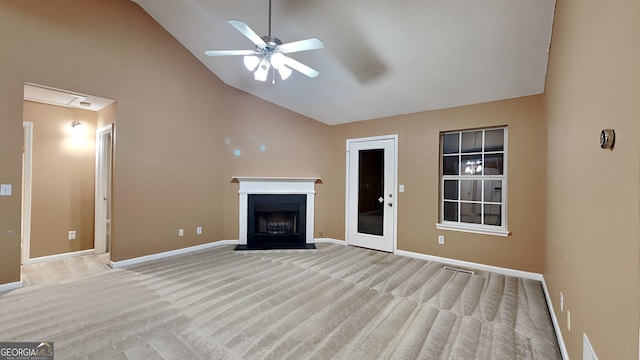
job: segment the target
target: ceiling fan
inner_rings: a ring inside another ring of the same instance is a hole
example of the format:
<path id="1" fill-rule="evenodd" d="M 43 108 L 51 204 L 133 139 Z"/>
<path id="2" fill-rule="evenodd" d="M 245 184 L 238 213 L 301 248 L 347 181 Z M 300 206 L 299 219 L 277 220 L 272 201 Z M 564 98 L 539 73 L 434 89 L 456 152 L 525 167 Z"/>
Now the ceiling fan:
<path id="1" fill-rule="evenodd" d="M 256 45 L 254 50 L 233 50 L 205 51 L 205 55 L 212 56 L 244 55 L 244 65 L 250 71 L 254 71 L 254 80 L 266 81 L 268 77 L 270 68 L 274 74 L 276 69 L 283 80 L 287 79 L 291 74 L 293 69 L 311 78 L 317 77 L 319 72 L 303 64 L 292 58 L 285 55 L 291 53 L 319 49 L 324 47 L 322 41 L 317 38 L 313 38 L 287 43 L 283 43 L 280 39 L 271 36 L 271 0 L 269 0 L 269 21 L 268 30 L 269 32 L 267 36 L 259 36 L 245 23 L 239 20 L 228 20 L 228 23 L 239 31 L 252 42 Z M 275 84 L 275 75 L 272 80 Z"/>

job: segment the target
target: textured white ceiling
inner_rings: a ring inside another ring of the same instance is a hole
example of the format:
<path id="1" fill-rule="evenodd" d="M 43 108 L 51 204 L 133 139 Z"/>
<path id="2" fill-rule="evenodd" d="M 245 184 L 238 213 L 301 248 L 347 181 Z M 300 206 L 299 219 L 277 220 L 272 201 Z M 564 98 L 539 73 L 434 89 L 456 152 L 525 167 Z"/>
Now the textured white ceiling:
<path id="1" fill-rule="evenodd" d="M 137 3 L 227 84 L 291 110 L 328 124 L 337 124 L 543 93 L 555 6 L 555 0 L 413 0 L 393 1 L 349 0 L 272 0 L 272 35 L 286 43 L 316 36 L 324 42 L 325 49 L 291 54 L 290 56 L 319 71 L 320 75 L 314 80 L 296 72 L 285 81 L 258 83 L 242 64 L 242 56 L 208 57 L 203 54 L 207 50 L 254 49 L 253 44 L 227 23 L 228 18 L 242 20 L 261 36 L 268 34 L 268 0 L 131 0 Z"/>

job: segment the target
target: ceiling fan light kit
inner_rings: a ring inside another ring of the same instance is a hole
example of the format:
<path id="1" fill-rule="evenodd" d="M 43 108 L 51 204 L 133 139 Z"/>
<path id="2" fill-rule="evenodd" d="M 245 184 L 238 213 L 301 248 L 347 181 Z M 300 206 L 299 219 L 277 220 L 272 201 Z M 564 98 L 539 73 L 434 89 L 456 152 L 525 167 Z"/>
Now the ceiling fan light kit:
<path id="1" fill-rule="evenodd" d="M 294 70 L 295 70 L 311 78 L 315 78 L 319 75 L 318 71 L 311 68 L 284 54 L 323 48 L 324 44 L 318 38 L 312 38 L 284 44 L 279 38 L 271 37 L 271 0 L 269 2 L 269 35 L 260 37 L 245 23 L 239 20 L 228 20 L 228 23 L 235 28 L 251 41 L 255 44 L 255 50 L 236 50 L 206 51 L 204 55 L 211 56 L 223 56 L 244 55 L 243 62 L 246 68 L 250 71 L 254 72 L 254 79 L 258 81 L 266 81 L 269 76 L 269 70 L 272 70 L 272 83 L 275 83 L 275 72 L 278 72 L 282 80 L 288 79 Z"/>

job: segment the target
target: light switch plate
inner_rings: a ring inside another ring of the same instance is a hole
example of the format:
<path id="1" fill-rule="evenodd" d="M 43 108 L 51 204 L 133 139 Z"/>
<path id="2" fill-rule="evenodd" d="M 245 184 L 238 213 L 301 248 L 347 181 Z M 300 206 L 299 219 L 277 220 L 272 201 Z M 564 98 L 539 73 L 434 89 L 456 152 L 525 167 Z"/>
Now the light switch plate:
<path id="1" fill-rule="evenodd" d="M 10 196 L 12 193 L 12 185 L 10 184 L 1 184 L 0 187 L 0 196 Z"/>

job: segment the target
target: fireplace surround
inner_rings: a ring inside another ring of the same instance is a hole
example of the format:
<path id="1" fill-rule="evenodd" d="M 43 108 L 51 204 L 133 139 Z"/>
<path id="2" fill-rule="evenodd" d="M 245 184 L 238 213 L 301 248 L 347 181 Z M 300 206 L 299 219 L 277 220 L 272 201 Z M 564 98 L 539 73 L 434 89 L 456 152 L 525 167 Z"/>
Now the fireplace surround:
<path id="1" fill-rule="evenodd" d="M 239 241 L 236 250 L 298 249 L 314 249 L 314 211 L 315 183 L 319 182 L 321 178 L 313 177 L 297 177 L 293 178 L 277 177 L 234 177 L 233 181 L 239 183 Z"/>

